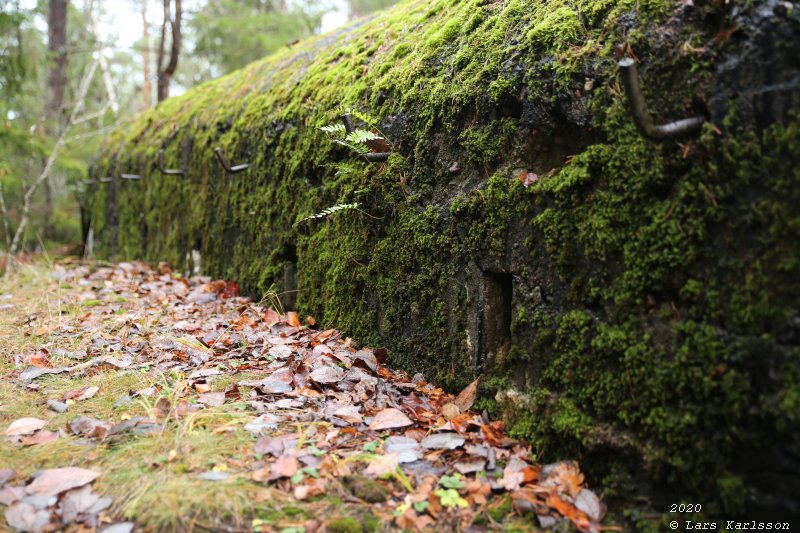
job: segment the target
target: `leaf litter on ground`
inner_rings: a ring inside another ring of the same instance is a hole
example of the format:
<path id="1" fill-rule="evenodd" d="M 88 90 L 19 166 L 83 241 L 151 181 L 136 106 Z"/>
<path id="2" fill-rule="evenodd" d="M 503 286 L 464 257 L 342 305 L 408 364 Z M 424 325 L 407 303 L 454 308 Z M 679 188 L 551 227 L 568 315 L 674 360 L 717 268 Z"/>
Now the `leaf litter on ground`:
<path id="1" fill-rule="evenodd" d="M 29 416 L 13 421 L 3 432 L 13 445 L 45 445 L 61 435 L 94 443 L 163 431 L 167 419 L 192 417 L 205 410 L 235 403 L 243 409 L 242 427 L 254 435 L 251 458 L 194 473 L 199 483 L 241 478 L 274 486 L 300 501 L 332 491 L 346 490 L 346 498 L 373 507 L 373 512 L 401 529 L 439 529 L 438 523 L 467 529 L 500 498 L 510 497 L 516 515 L 534 514 L 542 527 L 568 520 L 581 532 L 600 532 L 606 507 L 587 486 L 576 462 L 538 465 L 529 446 L 506 435 L 504 423 L 470 412 L 478 393 L 478 379 L 454 397 L 421 377 L 389 368 L 387 349 L 360 347 L 334 329 L 320 330 L 311 316 L 302 321 L 296 312 L 282 313 L 238 294 L 238 284 L 199 276 L 183 278 L 161 263 L 156 270 L 138 261 L 90 269 L 84 266 L 59 274 L 77 279 L 87 313 L 61 321 L 59 328 L 81 347 L 61 355 L 43 348 L 19 359 L 23 363 L 17 378 L 21 386 L 35 393 L 39 377 L 60 373 L 81 376 L 103 369 L 124 372 L 136 370 L 162 377 L 165 382 L 118 398 L 117 405 L 139 402 L 149 407 L 148 416 L 109 421 L 77 415 L 63 428 L 45 429 L 47 422 Z M 95 527 L 114 520 L 107 514 L 111 499 L 93 493 L 91 483 L 103 473 L 73 466 L 37 472 L 28 482 L 14 483 L 18 473 L 0 476 L 0 503 L 6 506 L 6 522 L 20 532 L 73 524 Z M 89 402 L 100 387 L 82 387 L 42 401 L 53 411 L 63 412 L 77 402 Z M 214 380 L 227 376 L 231 384 L 222 391 L 211 390 Z M 57 328 L 40 323 L 37 327 L 53 331 Z M 114 526 L 124 531 L 128 522 Z M 228 425 L 214 431 L 229 431 Z"/>

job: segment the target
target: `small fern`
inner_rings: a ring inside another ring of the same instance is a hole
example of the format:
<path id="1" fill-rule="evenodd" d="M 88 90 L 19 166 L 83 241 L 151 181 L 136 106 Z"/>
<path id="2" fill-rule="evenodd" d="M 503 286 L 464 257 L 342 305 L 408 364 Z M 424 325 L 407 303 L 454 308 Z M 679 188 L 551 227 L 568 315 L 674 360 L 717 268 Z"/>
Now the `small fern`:
<path id="1" fill-rule="evenodd" d="M 304 218 L 294 223 L 293 227 L 295 227 L 301 223 L 311 220 L 316 219 L 327 217 L 345 210 L 358 209 L 360 203 L 352 203 L 350 204 L 338 204 L 327 208 L 318 213 Z"/>
<path id="2" fill-rule="evenodd" d="M 348 133 L 344 124 L 338 121 L 321 127 L 320 129 L 327 134 L 332 141 L 346 147 L 361 156 L 363 156 L 373 152 L 374 142 L 379 141 L 383 141 L 383 145 L 390 146 L 385 136 L 377 127 L 377 120 L 365 113 L 353 108 L 349 108 L 340 106 L 336 110 L 337 115 L 341 115 L 348 114 L 364 122 L 370 129 L 360 128 L 354 130 Z"/>
<path id="3" fill-rule="evenodd" d="M 367 124 L 377 129 L 377 119 L 366 113 L 360 111 L 354 108 L 347 107 L 343 106 L 338 106 L 336 110 L 337 115 L 349 114 Z"/>
<path id="4" fill-rule="evenodd" d="M 346 134 L 346 130 L 344 124 L 340 123 L 335 123 L 320 127 L 320 129 L 325 132 L 332 137 L 337 138 L 345 138 Z"/>

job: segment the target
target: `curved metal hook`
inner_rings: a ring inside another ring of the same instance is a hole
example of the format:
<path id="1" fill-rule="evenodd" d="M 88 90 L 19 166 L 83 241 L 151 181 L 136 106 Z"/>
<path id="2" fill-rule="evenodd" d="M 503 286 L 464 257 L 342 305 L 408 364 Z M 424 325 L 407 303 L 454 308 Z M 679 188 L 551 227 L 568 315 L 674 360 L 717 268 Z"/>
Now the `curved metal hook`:
<path id="1" fill-rule="evenodd" d="M 108 176 L 106 177 L 102 177 L 97 180 L 101 183 L 110 183 L 114 181 L 114 177 L 112 176 Z"/>
<path id="2" fill-rule="evenodd" d="M 157 158 L 157 165 L 159 170 L 162 174 L 169 175 L 183 175 L 187 172 L 185 168 L 175 169 L 166 169 L 164 165 L 164 150 L 162 149 L 158 151 Z"/>
<path id="3" fill-rule="evenodd" d="M 642 136 L 653 141 L 666 141 L 699 130 L 707 118 L 698 116 L 676 121 L 661 125 L 654 124 L 648 110 L 647 105 L 641 91 L 639 78 L 634 60 L 630 58 L 624 58 L 618 62 L 622 77 L 623 84 L 627 95 L 631 115 L 637 129 Z"/>
<path id="4" fill-rule="evenodd" d="M 213 149 L 216 156 L 223 168 L 227 173 L 233 174 L 241 172 L 250 167 L 249 163 L 242 164 L 231 167 L 227 160 L 222 152 L 221 148 L 218 147 Z"/>
<path id="5" fill-rule="evenodd" d="M 130 174 L 120 173 L 120 178 L 127 180 L 139 180 L 141 179 L 141 175 L 134 174 Z"/>
<path id="6" fill-rule="evenodd" d="M 371 153 L 364 154 L 364 156 L 368 161 L 373 162 L 384 162 L 388 160 L 390 152 L 375 152 Z M 356 130 L 355 128 L 351 114 L 347 113 L 342 116 L 342 120 L 345 127 L 346 133 L 349 134 Z"/>

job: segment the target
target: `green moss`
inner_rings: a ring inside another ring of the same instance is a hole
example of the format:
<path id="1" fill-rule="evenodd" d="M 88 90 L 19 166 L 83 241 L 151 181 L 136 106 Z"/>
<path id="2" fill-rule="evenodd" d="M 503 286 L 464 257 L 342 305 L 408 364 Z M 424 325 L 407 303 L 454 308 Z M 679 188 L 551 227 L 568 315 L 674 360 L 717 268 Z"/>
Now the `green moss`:
<path id="1" fill-rule="evenodd" d="M 360 523 L 356 519 L 348 517 L 336 517 L 330 520 L 329 520 L 326 526 L 328 532 L 333 533 L 362 533 L 363 529 Z"/>
<path id="2" fill-rule="evenodd" d="M 583 26 L 576 12 L 569 7 L 564 6 L 557 9 L 549 13 L 537 24 L 529 31 L 528 37 L 533 41 L 547 48 L 552 48 L 555 44 L 560 48 L 568 46 L 578 41 L 583 33 Z"/>

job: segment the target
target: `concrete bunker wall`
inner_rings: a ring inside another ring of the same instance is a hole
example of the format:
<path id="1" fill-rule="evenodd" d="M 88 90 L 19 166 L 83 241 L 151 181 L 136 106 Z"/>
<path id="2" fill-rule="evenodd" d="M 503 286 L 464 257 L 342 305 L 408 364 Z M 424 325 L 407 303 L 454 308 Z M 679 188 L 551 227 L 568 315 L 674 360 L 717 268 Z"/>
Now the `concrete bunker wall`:
<path id="1" fill-rule="evenodd" d="M 238 280 L 255 297 L 271 288 L 292 293 L 284 301 L 366 343 L 388 346 L 396 363 L 456 389 L 482 373 L 485 407 L 508 418 L 514 432 L 533 441 L 545 458 L 581 455 L 606 485 L 636 492 L 653 482 L 683 496 L 702 494 L 712 509 L 797 508 L 798 472 L 796 455 L 799 390 L 800 204 L 800 64 L 800 9 L 788 10 L 782 2 L 680 4 L 669 1 L 540 0 L 409 1 L 341 32 L 303 42 L 242 70 L 168 100 L 111 137 L 93 170 L 95 177 L 140 173 L 143 179 L 97 184 L 87 191 L 98 255 L 182 263 L 199 254 L 205 274 Z M 624 54 L 639 58 L 645 96 L 658 120 L 702 114 L 710 119 L 699 134 L 674 142 L 656 144 L 639 137 L 627 113 L 615 63 Z M 370 164 L 328 141 L 318 128 L 337 119 L 337 106 L 353 106 L 374 116 L 395 147 L 386 165 Z M 213 158 L 213 149 L 220 146 L 231 163 L 250 162 L 246 172 L 227 176 Z M 361 210 L 343 210 L 327 220 L 293 224 L 330 206 L 355 202 Z M 186 176 L 162 176 L 156 165 L 160 149 L 168 166 L 186 168 Z"/>

